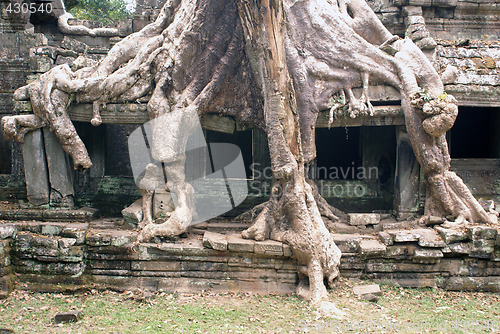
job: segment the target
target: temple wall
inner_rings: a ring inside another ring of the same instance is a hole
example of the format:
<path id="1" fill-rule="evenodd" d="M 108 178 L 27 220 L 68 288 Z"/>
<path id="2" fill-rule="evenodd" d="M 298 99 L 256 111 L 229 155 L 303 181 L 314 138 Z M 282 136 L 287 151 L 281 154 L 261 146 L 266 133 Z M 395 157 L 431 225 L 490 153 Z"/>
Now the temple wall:
<path id="1" fill-rule="evenodd" d="M 457 160 L 453 167 L 463 176 L 475 195 L 499 201 L 500 186 L 485 187 L 481 177 L 493 168 L 493 185 L 498 174 L 497 162 L 500 157 L 500 138 L 495 130 L 500 124 L 500 41 L 500 10 L 495 1 L 422 0 L 374 1 L 368 1 L 383 22 L 392 32 L 401 36 L 408 34 L 427 36 L 418 26 L 424 21 L 429 35 L 437 41 L 435 52 L 425 51 L 440 73 L 453 65 L 457 70 L 457 81 L 446 84 L 446 90 L 458 99 L 461 111 L 459 118 L 465 117 L 463 122 L 467 123 L 480 113 L 488 114 L 478 126 L 490 125 L 491 129 L 480 134 L 492 147 L 479 158 L 465 153 L 451 157 L 473 161 L 467 165 Z M 320 115 L 317 126 L 321 131 L 318 150 L 321 155 L 342 155 L 343 151 L 330 153 L 332 145 L 321 147 L 321 141 L 328 142 L 328 138 L 335 138 L 355 153 L 342 167 L 327 159 L 317 164 L 324 167 L 349 168 L 354 161 L 357 167 L 369 168 L 376 167 L 382 171 L 377 179 L 343 179 L 317 180 L 329 201 L 345 210 L 370 212 L 374 210 L 391 211 L 396 203 L 402 211 L 417 212 L 422 208 L 423 197 L 418 170 L 414 170 L 412 161 L 398 161 L 402 157 L 407 157 L 402 113 L 397 105 L 399 98 L 398 93 L 389 87 L 373 86 L 370 90 L 371 100 L 376 102 L 377 116 L 372 118 L 335 121 L 332 130 L 326 130 L 328 116 L 324 114 Z M 26 15 L 8 14 L 5 10 L 10 1 L 0 1 L 2 12 L 0 19 L 0 116 L 30 112 L 30 104 L 13 102 L 12 95 L 15 89 L 36 78 L 54 66 L 65 63 L 71 64 L 81 54 L 99 61 L 121 37 L 113 38 L 63 35 L 53 22 L 38 23 L 33 26 Z M 147 121 L 144 99 L 141 104 L 125 105 L 109 105 L 103 112 L 104 124 L 95 129 L 88 124 L 91 110 L 89 106 L 80 105 L 71 109 L 70 114 L 89 151 L 94 164 L 90 171 L 72 173 L 76 205 L 99 207 L 105 215 L 118 215 L 121 209 L 140 196 L 132 180 L 126 142 L 127 136 L 141 123 Z M 0 200 L 26 200 L 24 165 L 21 146 L 7 141 L 0 135 Z M 265 149 L 266 143 L 262 135 L 251 129 L 243 128 L 232 119 L 204 120 L 204 128 L 214 133 L 243 134 L 233 138 L 234 144 L 248 148 L 251 153 L 244 161 L 262 172 L 269 164 Z M 139 1 L 133 19 L 118 23 L 123 36 L 133 31 L 137 31 L 156 18 L 164 1 Z M 244 204 L 245 208 L 265 199 L 265 192 L 252 190 L 260 187 L 255 175 L 249 175 L 251 196 Z M 450 132 L 449 142 L 453 148 L 463 143 L 454 139 L 470 135 L 466 130 L 454 130 Z M 413 186 L 414 196 L 404 198 L 394 187 L 399 184 L 401 188 Z M 72 23 L 96 27 L 96 23 L 76 20 Z M 364 190 L 361 197 L 348 190 L 360 189 Z M 408 166 L 402 171 L 404 178 L 396 170 L 402 166 Z M 408 171 L 413 179 L 408 181 Z M 474 136 L 469 139 L 474 144 Z"/>
<path id="2" fill-rule="evenodd" d="M 234 228 L 230 233 L 216 225 L 193 231 L 190 237 L 167 242 L 134 244 L 137 233 L 117 221 L 93 221 L 89 223 L 22 223 L 0 224 L 0 297 L 6 297 L 14 287 L 21 287 L 36 291 L 58 292 L 100 288 L 122 291 L 138 288 L 171 292 L 250 292 L 262 294 L 293 294 L 298 283 L 297 266 L 287 245 L 273 241 L 258 242 L 242 239 Z M 359 228 L 373 228 L 379 232 L 368 234 L 334 234 L 335 242 L 343 253 L 340 267 L 341 277 L 353 279 L 368 279 L 372 281 L 407 287 L 438 287 L 449 290 L 500 292 L 500 235 L 495 228 L 478 226 L 459 232 L 442 228 L 417 228 L 402 230 L 400 225 L 379 218 L 372 227 L 355 225 Z"/>

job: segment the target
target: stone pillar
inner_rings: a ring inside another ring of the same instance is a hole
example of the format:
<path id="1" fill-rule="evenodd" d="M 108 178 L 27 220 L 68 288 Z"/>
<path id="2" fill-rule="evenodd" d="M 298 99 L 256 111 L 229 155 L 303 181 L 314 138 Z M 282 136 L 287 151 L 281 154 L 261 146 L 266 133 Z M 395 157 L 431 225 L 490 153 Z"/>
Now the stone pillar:
<path id="1" fill-rule="evenodd" d="M 419 209 L 420 170 L 420 167 L 414 154 L 408 134 L 404 126 L 396 127 L 397 150 L 395 179 L 394 200 L 394 209 L 398 219 L 406 219 L 413 213 L 417 213 Z"/>
<path id="2" fill-rule="evenodd" d="M 47 164 L 42 130 L 39 129 L 34 131 L 29 132 L 25 135 L 23 147 L 23 155 L 25 175 L 27 196 L 30 203 L 37 206 L 42 205 L 49 204 L 50 196 L 50 189 Z"/>
<path id="3" fill-rule="evenodd" d="M 74 204 L 73 201 L 74 193 L 71 170 L 68 157 L 62 148 L 55 134 L 46 128 L 43 129 L 45 151 L 49 176 L 49 181 L 51 190 L 50 195 L 50 205 L 57 207 L 70 208 L 72 209 Z"/>
<path id="4" fill-rule="evenodd" d="M 28 201 L 35 206 L 45 205 L 49 204 L 54 207 L 73 208 L 73 201 L 74 193 L 69 160 L 62 148 L 55 135 L 45 128 L 29 132 L 26 134 L 23 146 L 23 157 Z"/>

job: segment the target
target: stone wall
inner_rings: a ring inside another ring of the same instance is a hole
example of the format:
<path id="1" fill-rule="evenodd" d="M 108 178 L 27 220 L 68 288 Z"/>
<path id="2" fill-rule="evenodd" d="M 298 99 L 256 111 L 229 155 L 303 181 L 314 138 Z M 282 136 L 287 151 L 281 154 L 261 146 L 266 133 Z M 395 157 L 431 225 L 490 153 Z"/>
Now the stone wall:
<path id="1" fill-rule="evenodd" d="M 100 220 L 87 223 L 22 223 L 0 224 L 0 296 L 6 297 L 14 286 L 39 291 L 68 291 L 93 288 L 107 288 L 121 291 L 137 288 L 174 292 L 213 291 L 253 292 L 263 294 L 276 293 L 287 294 L 294 293 L 298 281 L 296 263 L 288 246 L 274 241 L 259 242 L 242 239 L 232 225 L 232 232 L 227 231 L 228 224 L 212 224 L 195 227 L 185 238 L 155 243 L 135 244 L 137 233 L 121 222 Z M 500 235 L 497 229 L 485 226 L 477 226 L 458 231 L 445 228 L 420 226 L 388 220 L 381 220 L 379 215 L 350 215 L 351 234 L 334 234 L 335 241 L 343 253 L 340 268 L 342 277 L 353 279 L 364 279 L 407 287 L 438 287 L 449 290 L 500 291 Z"/>

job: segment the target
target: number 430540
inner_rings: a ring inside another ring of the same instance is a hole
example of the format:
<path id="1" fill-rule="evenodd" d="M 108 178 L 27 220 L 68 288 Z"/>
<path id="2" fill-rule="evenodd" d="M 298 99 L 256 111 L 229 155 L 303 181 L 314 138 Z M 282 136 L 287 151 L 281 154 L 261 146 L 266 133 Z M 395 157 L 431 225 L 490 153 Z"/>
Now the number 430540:
<path id="1" fill-rule="evenodd" d="M 50 13 L 53 11 L 53 7 L 51 3 L 41 4 L 29 3 L 31 4 L 25 3 L 9 3 L 6 9 L 5 8 L 5 12 L 9 14 L 11 13 L 18 14 L 22 13 L 25 14 L 29 13 L 33 14 L 38 12 L 39 13 Z"/>

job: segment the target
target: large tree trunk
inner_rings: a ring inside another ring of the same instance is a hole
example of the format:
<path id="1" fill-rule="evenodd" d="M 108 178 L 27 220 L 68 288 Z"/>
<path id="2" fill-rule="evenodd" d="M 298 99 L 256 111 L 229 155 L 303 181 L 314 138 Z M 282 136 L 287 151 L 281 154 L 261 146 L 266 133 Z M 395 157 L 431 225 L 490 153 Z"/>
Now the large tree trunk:
<path id="1" fill-rule="evenodd" d="M 315 158 L 315 125 L 319 110 L 330 108 L 332 118 L 339 112 L 354 117 L 374 114 L 368 96 L 368 82 L 391 85 L 400 91 L 408 131 L 417 158 L 425 174 L 427 187 L 426 215 L 453 216 L 459 222 L 493 222 L 460 179 L 449 171 L 450 160 L 444 134 L 452 126 L 457 114 L 456 100 L 444 93 L 441 81 L 431 64 L 413 42 L 394 36 L 383 26 L 364 0 L 227 0 L 168 0 L 156 21 L 117 43 L 100 63 L 88 66 L 83 60 L 81 69 L 74 71 L 67 65 L 58 66 L 15 93 L 15 99 L 31 101 L 35 115 L 4 117 L 1 125 L 8 136 L 21 141 L 26 131 L 46 125 L 53 130 L 77 167 L 89 168 L 92 162 L 66 111 L 72 102 L 93 102 L 94 108 L 93 125 L 100 125 L 99 107 L 108 102 L 132 102 L 149 94 L 148 112 L 153 121 L 152 156 L 164 164 L 168 182 L 167 188 L 176 195 L 179 204 L 168 219 L 160 224 L 144 224 L 138 241 L 147 241 L 156 236 L 172 236 L 184 233 L 196 215 L 192 188 L 186 180 L 184 169 L 186 140 L 202 113 L 229 114 L 244 123 L 265 129 L 268 137 L 274 181 L 270 201 L 264 205 L 253 226 L 243 233 L 244 237 L 259 240 L 270 238 L 288 243 L 299 262 L 303 288 L 308 277 L 308 299 L 327 307 L 324 277 L 330 285 L 338 273 L 340 252 L 323 222 L 321 214 L 337 219 L 328 205 L 319 195 L 314 184 L 307 181 L 305 164 Z M 362 87 L 363 94 L 358 98 L 352 93 L 354 87 Z M 150 189 L 144 193 L 146 202 L 154 190 Z"/>
<path id="2" fill-rule="evenodd" d="M 273 185 L 271 199 L 257 219 L 269 232 L 270 238 L 288 243 L 301 267 L 301 273 L 309 277 L 309 289 L 307 297 L 315 303 L 326 302 L 327 293 L 324 283 L 324 277 L 331 284 L 338 275 L 338 270 L 341 254 L 331 235 L 325 226 L 315 200 L 312 189 L 306 181 L 304 160 L 301 141 L 299 117 L 297 113 L 295 94 L 292 80 L 289 74 L 285 49 L 285 30 L 283 6 L 280 1 L 261 0 L 251 2 L 239 1 L 238 6 L 247 44 L 246 51 L 251 61 L 252 70 L 263 95 L 265 124 L 267 131 L 272 168 L 276 181 Z M 255 237 L 255 233 L 246 232 L 245 237 Z"/>

